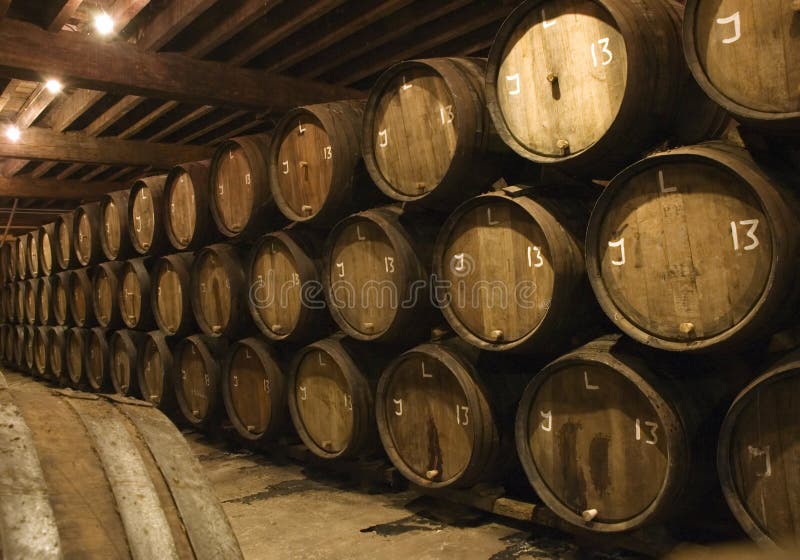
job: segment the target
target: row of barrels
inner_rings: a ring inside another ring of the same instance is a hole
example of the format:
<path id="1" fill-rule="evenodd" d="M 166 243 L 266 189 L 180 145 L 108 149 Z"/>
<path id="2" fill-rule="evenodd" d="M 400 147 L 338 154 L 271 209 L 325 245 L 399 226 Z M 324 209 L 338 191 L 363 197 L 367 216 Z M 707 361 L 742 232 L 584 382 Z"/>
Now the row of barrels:
<path id="1" fill-rule="evenodd" d="M 542 500 L 558 515 L 574 525 L 596 532 L 619 532 L 676 519 L 715 516 L 714 490 L 720 483 L 731 509 L 749 534 L 761 543 L 788 545 L 800 542 L 795 499 L 800 485 L 795 466 L 798 455 L 797 389 L 800 382 L 800 355 L 789 355 L 741 391 L 752 374 L 739 363 L 692 360 L 655 353 L 615 335 L 599 338 L 547 364 L 496 360 L 497 355 L 482 353 L 455 339 L 425 343 L 400 354 L 374 352 L 374 348 L 337 334 L 292 352 L 254 336 L 233 343 L 197 334 L 175 342 L 159 333 L 107 332 L 102 329 L 3 327 L 0 336 L 5 361 L 73 386 L 139 395 L 203 430 L 218 426 L 225 414 L 243 440 L 266 443 L 286 434 L 291 424 L 310 451 L 327 460 L 373 454 L 380 445 L 400 472 L 415 484 L 432 488 L 461 487 L 506 479 L 513 470 L 509 446 L 515 445 L 526 476 Z M 732 403 L 723 423 L 718 412 Z"/>

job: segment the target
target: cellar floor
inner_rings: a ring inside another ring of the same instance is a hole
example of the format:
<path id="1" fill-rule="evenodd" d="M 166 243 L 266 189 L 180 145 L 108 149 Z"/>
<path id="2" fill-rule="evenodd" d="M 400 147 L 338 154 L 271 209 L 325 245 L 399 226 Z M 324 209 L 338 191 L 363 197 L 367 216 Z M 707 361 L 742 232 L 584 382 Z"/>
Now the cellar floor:
<path id="1" fill-rule="evenodd" d="M 239 540 L 246 560 L 294 558 L 313 559 L 409 559 L 414 560 L 455 558 L 461 560 L 481 559 L 504 560 L 531 559 L 636 558 L 628 553 L 597 556 L 584 554 L 564 536 L 533 527 L 513 526 L 500 518 L 472 511 L 459 511 L 412 492 L 368 493 L 328 473 L 310 472 L 294 462 L 280 462 L 247 452 L 231 452 L 221 443 L 213 443 L 196 433 L 187 433 L 187 438 L 214 486 Z"/>

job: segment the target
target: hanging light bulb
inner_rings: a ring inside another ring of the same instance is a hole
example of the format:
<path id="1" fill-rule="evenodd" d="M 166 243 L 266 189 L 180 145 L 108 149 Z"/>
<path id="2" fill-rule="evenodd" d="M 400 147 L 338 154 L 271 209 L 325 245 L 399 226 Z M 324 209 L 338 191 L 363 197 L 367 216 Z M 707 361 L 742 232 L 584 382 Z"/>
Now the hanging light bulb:
<path id="1" fill-rule="evenodd" d="M 96 15 L 94 19 L 94 26 L 98 33 L 103 36 L 106 36 L 110 34 L 114 31 L 114 21 L 106 12 L 101 12 Z"/>
<path id="2" fill-rule="evenodd" d="M 6 137 L 13 142 L 18 142 L 21 136 L 21 131 L 16 125 L 11 125 L 7 127 L 5 133 Z"/>
<path id="3" fill-rule="evenodd" d="M 45 87 L 50 93 L 55 94 L 59 93 L 63 88 L 62 84 L 58 80 L 50 79 L 45 83 Z"/>

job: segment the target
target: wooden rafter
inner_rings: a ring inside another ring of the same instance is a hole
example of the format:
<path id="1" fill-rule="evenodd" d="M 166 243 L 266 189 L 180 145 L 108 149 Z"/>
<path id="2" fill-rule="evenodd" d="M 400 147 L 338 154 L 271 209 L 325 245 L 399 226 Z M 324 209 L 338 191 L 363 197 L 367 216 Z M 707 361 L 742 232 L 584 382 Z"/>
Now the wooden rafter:
<path id="1" fill-rule="evenodd" d="M 81 199 L 98 197 L 105 193 L 125 187 L 121 184 L 112 182 L 88 182 L 50 179 L 35 179 L 27 177 L 20 177 L 4 178 L 0 177 L 0 197 L 47 199 Z"/>

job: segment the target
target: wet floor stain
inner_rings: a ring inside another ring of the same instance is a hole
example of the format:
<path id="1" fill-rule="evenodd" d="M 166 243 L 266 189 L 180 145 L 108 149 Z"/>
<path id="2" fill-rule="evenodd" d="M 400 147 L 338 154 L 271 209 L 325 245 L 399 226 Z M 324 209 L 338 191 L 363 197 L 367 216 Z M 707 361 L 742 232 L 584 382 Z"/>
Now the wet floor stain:
<path id="1" fill-rule="evenodd" d="M 446 525 L 439 521 L 417 514 L 409 516 L 392 522 L 376 525 L 361 529 L 360 533 L 374 533 L 380 536 L 389 537 L 417 531 L 435 531 L 443 529 Z"/>
<path id="2" fill-rule="evenodd" d="M 285 481 L 265 487 L 263 491 L 237 498 L 224 501 L 223 503 L 239 503 L 248 505 L 269 499 L 312 491 L 334 492 L 340 490 L 337 487 L 323 484 L 306 478 Z"/>

